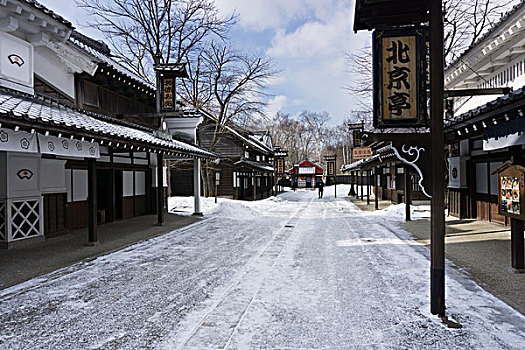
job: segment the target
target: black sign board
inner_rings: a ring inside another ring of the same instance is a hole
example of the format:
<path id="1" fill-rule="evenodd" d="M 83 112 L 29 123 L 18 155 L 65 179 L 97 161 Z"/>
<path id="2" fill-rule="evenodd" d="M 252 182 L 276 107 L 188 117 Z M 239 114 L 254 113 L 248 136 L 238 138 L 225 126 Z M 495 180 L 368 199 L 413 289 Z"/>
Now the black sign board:
<path id="1" fill-rule="evenodd" d="M 426 60 L 425 29 L 405 29 L 375 30 L 373 34 L 374 109 L 374 126 L 381 128 L 404 127 L 427 127 Z"/>

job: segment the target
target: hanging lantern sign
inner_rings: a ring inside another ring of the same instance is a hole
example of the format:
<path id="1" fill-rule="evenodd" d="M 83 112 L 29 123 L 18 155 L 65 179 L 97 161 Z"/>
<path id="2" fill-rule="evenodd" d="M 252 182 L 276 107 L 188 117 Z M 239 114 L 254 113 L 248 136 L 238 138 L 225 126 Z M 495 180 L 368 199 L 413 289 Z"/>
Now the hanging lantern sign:
<path id="1" fill-rule="evenodd" d="M 160 112 L 172 112 L 176 110 L 176 78 L 179 77 L 183 78 L 188 76 L 184 63 L 170 63 L 168 64 L 159 64 L 154 67 L 157 74 L 157 91 L 160 95 Z"/>
<path id="2" fill-rule="evenodd" d="M 400 127 L 425 127 L 427 122 L 426 69 L 426 60 L 425 31 L 421 29 L 393 29 L 391 30 L 376 30 L 373 35 L 374 77 L 374 126 L 383 128 Z"/>

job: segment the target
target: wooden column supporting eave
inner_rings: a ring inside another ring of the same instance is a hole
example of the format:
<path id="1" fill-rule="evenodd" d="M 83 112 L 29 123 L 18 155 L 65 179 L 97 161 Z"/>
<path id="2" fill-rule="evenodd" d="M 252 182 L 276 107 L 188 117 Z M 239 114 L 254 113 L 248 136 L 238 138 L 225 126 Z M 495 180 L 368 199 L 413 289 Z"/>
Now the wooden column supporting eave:
<path id="1" fill-rule="evenodd" d="M 88 164 L 88 245 L 97 245 L 98 243 L 97 211 L 97 189 L 96 166 L 96 160 L 93 158 L 88 158 L 87 162 Z"/>

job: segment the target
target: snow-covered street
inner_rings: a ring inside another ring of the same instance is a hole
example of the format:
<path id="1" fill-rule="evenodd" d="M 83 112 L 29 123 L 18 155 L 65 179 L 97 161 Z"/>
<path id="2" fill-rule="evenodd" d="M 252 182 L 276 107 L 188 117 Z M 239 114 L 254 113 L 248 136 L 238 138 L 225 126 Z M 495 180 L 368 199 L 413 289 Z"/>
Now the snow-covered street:
<path id="1" fill-rule="evenodd" d="M 318 199 L 315 191 L 299 190 L 256 202 L 221 200 L 216 206 L 211 199 L 203 204 L 206 220 L 87 263 L 81 263 L 0 292 L 0 348 L 11 349 L 401 349 L 525 349 L 525 318 L 453 268 L 447 268 L 447 313 L 453 324 L 460 324 L 462 328 L 449 327 L 429 312 L 429 249 L 411 240 L 409 234 L 396 226 L 405 209 L 400 206 L 377 212 L 362 212 L 344 197 L 349 187 L 338 186 L 338 198 L 334 198 L 333 187 L 325 188 L 325 199 Z M 171 199 L 169 207 L 180 213 L 192 201 L 188 199 Z"/>

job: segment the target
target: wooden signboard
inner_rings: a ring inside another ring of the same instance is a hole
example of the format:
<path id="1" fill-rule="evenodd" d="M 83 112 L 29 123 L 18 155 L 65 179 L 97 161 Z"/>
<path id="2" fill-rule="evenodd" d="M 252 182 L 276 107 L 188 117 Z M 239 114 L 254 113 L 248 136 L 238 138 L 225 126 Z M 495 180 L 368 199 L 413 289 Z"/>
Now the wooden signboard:
<path id="1" fill-rule="evenodd" d="M 372 149 L 369 147 L 359 147 L 353 149 L 353 159 L 356 160 L 363 159 L 367 159 L 372 157 Z"/>
<path id="2" fill-rule="evenodd" d="M 501 170 L 498 174 L 498 192 L 499 214 L 513 218 L 525 219 L 524 205 L 525 191 L 525 168 L 518 166 L 512 165 Z"/>
<path id="3" fill-rule="evenodd" d="M 282 158 L 278 158 L 277 161 L 277 171 L 278 175 L 282 176 L 284 173 L 284 159 Z"/>
<path id="4" fill-rule="evenodd" d="M 327 164 L 327 175 L 332 176 L 336 175 L 335 174 L 335 161 L 328 161 Z"/>
<path id="5" fill-rule="evenodd" d="M 162 80 L 162 111 L 171 111 L 175 110 L 175 79 L 172 77 L 163 77 Z"/>
<path id="6" fill-rule="evenodd" d="M 373 64 L 374 78 L 374 127 L 421 127 L 426 126 L 427 112 L 426 103 L 427 99 L 426 92 L 426 50 L 424 34 L 424 30 L 412 29 L 398 29 L 394 30 L 376 30 L 373 36 L 374 66 Z"/>

